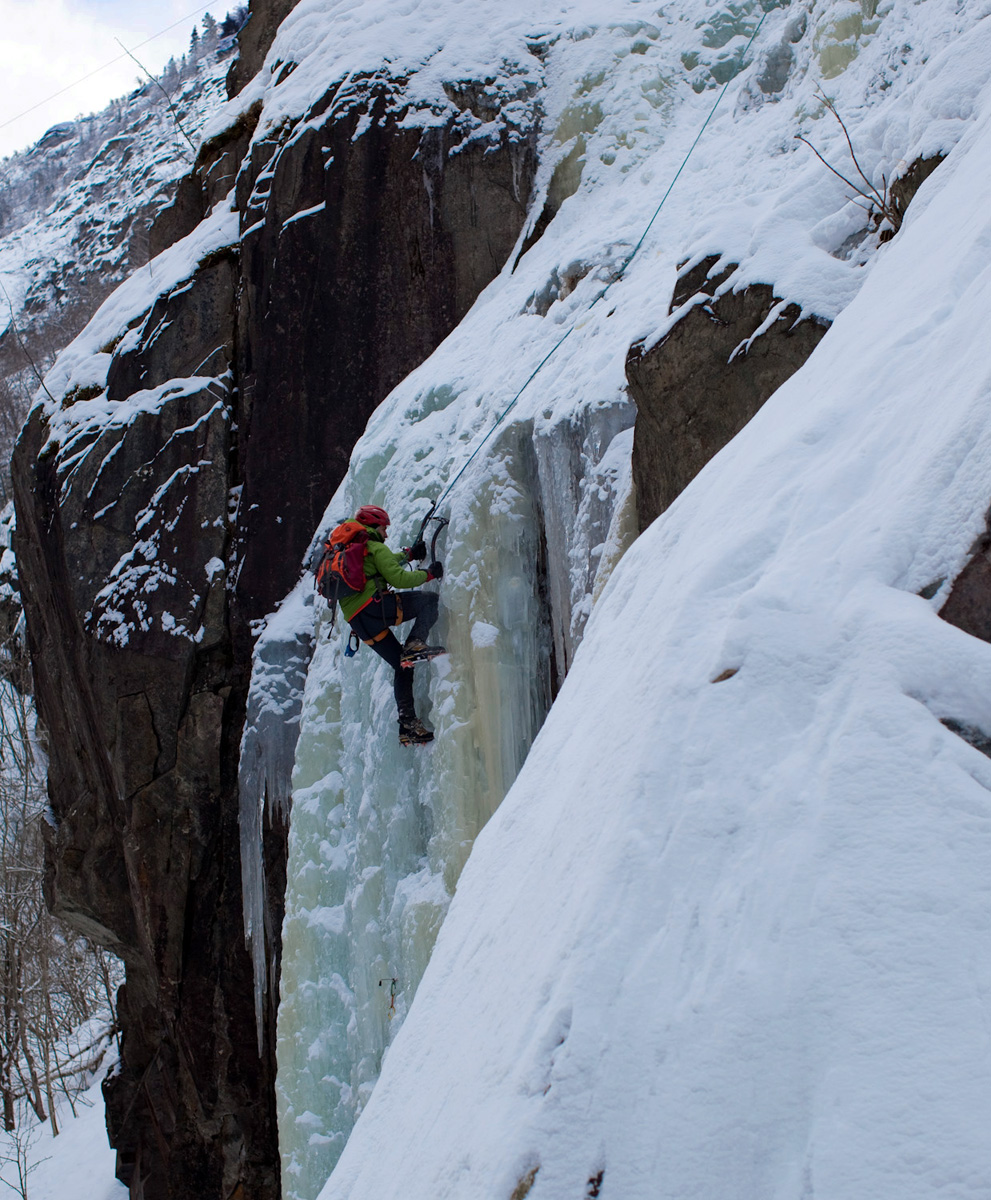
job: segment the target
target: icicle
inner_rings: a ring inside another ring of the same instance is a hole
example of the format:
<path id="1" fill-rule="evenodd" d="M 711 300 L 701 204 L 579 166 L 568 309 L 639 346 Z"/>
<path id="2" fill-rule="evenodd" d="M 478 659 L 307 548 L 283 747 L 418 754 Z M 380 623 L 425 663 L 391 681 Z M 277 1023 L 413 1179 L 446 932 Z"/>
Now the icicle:
<path id="1" fill-rule="evenodd" d="M 312 651 L 313 590 L 304 579 L 269 620 L 255 648 L 239 765 L 239 810 L 244 931 L 253 966 L 254 998 L 259 1055 L 262 1051 L 266 1009 L 275 981 L 271 959 L 274 937 L 266 901 L 263 843 L 265 822 L 276 819 L 285 824 L 288 818 L 292 774 L 305 679 Z"/>

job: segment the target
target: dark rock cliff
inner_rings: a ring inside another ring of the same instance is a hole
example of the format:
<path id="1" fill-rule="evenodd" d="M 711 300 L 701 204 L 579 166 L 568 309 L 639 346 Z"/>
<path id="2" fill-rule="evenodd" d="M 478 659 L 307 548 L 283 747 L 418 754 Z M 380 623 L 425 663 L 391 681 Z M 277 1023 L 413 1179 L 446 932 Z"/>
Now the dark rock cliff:
<path id="1" fill-rule="evenodd" d="M 75 389 L 30 417 L 16 452 L 17 553 L 39 708 L 51 746 L 48 897 L 55 911 L 123 956 L 128 976 L 120 1000 L 124 1060 L 104 1089 L 119 1172 L 136 1200 L 276 1197 L 280 1188 L 273 1096 L 273 1013 L 260 1057 L 257 1050 L 250 961 L 244 946 L 238 836 L 237 770 L 254 626 L 294 584 L 305 548 L 374 406 L 447 334 L 506 260 L 523 226 L 535 164 L 535 129 L 505 126 L 474 142 L 464 134 L 464 114 L 484 105 L 482 86 L 463 80 L 448 120 L 421 130 L 403 116 L 402 81 L 378 79 L 353 88 L 349 108 L 320 124 L 333 90 L 308 113 L 305 133 L 287 127 L 249 143 L 258 112 L 206 147 L 156 234 L 158 247 L 182 237 L 224 192 L 216 164 L 236 167 L 241 239 L 204 257 L 185 280 L 131 319 L 128 334 L 111 346 L 106 391 Z M 285 830 L 268 829 L 270 929 L 280 929 Z"/>
<path id="2" fill-rule="evenodd" d="M 991 532 L 986 531 L 974 542 L 967 562 L 954 581 L 948 596 L 939 613 L 945 620 L 966 632 L 987 642 L 991 642 Z M 933 595 L 944 581 L 939 579 L 931 586 Z M 930 595 L 928 589 L 922 595 Z"/>
<path id="3" fill-rule="evenodd" d="M 632 463 L 640 531 L 665 510 L 709 460 L 743 428 L 778 387 L 805 363 L 827 330 L 829 322 L 804 316 L 796 304 L 783 305 L 770 284 L 757 284 L 738 290 L 733 287 L 734 264 L 717 271 L 720 256 L 709 256 L 683 272 L 677 280 L 669 312 L 685 309 L 670 331 L 648 350 L 641 343 L 630 348 L 626 366 L 630 391 L 638 408 Z M 890 201 L 899 223 L 919 189 L 945 158 L 939 154 L 913 161 L 890 186 Z M 791 55 L 787 39 L 769 57 L 759 83 L 761 90 L 777 90 L 777 75 L 772 85 L 765 83 Z M 879 212 L 853 239 L 859 243 L 873 236 L 879 244 L 894 235 L 890 227 L 878 237 Z"/>
<path id="4" fill-rule="evenodd" d="M 230 95 L 237 95 L 260 69 L 280 23 L 295 6 L 297 0 L 251 0 L 249 19 L 238 34 L 239 54 L 228 74 L 227 86 Z"/>
<path id="5" fill-rule="evenodd" d="M 768 283 L 733 289 L 734 264 L 717 272 L 720 256 L 709 256 L 682 273 L 677 280 L 669 311 L 685 310 L 670 331 L 650 349 L 634 344 L 627 357 L 627 379 L 638 410 L 632 463 L 640 531 L 666 509 L 709 460 L 741 430 L 779 386 L 803 365 L 825 333 L 829 322 L 803 316 L 797 304 L 783 305 Z M 891 205 L 900 222 L 920 187 L 943 161 L 943 154 L 915 160 L 890 186 Z M 762 81 L 783 62 L 790 62 L 787 40 L 768 59 Z M 854 239 L 859 242 L 876 235 L 879 214 Z M 889 228 L 877 241 L 889 240 L 894 231 Z"/>
<path id="6" fill-rule="evenodd" d="M 743 428 L 775 390 L 805 362 L 828 328 L 814 319 L 801 319 L 797 305 L 784 306 L 767 329 L 755 337 L 778 303 L 771 285 L 756 285 L 738 292 L 726 291 L 715 298 L 719 285 L 728 281 L 733 268 L 713 276 L 718 259 L 712 256 L 678 278 L 670 311 L 692 304 L 670 332 L 649 350 L 634 345 L 627 359 L 627 377 L 638 411 L 634 435 L 633 472 L 637 497 L 638 521 L 641 531 L 671 504 L 705 464 Z"/>

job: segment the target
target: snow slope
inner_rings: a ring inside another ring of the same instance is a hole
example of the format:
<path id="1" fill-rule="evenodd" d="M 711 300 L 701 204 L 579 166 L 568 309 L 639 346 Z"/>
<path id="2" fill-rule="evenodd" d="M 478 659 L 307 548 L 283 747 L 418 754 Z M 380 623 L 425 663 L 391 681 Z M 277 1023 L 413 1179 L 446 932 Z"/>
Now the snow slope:
<path id="1" fill-rule="evenodd" d="M 75 1116 L 63 1096 L 58 1111 L 59 1135 L 53 1138 L 50 1123 L 36 1124 L 30 1115 L 25 1116 L 21 1139 L 22 1167 L 27 1166 L 26 1185 L 29 1200 L 126 1200 L 128 1190 L 114 1178 L 116 1156 L 108 1141 L 100 1079 L 74 1098 Z M 0 1131 L 0 1182 L 6 1183 L 14 1195 L 18 1195 L 18 1147 L 13 1136 Z M 109 1064 L 105 1061 L 97 1074 L 102 1078 Z"/>
<path id="2" fill-rule="evenodd" d="M 193 152 L 178 131 L 162 91 L 150 82 L 100 112 L 53 128 L 32 148 L 3 160 L 0 190 L 0 338 L 8 329 L 13 315 L 19 334 L 34 346 L 36 358 L 44 365 L 78 332 L 89 315 L 119 281 L 148 259 L 148 229 L 153 218 L 171 199 L 177 179 L 191 168 Z M 226 99 L 225 82 L 233 47 L 230 38 L 189 68 L 189 77 L 172 84 L 172 103 L 181 126 L 195 142 L 204 124 Z M 12 371 L 24 371 L 29 394 L 37 385 L 19 352 L 11 352 Z"/>
<path id="3" fill-rule="evenodd" d="M 562 1197 L 885 1200 L 986 1196 L 990 1176 L 991 762 L 940 723 L 944 717 L 991 731 L 991 648 L 938 619 L 946 582 L 929 602 L 916 593 L 957 573 L 988 509 L 991 456 L 991 222 L 985 200 L 991 178 L 991 87 L 974 96 L 970 126 L 811 359 L 625 555 L 594 611 L 571 672 L 512 790 L 475 844 L 415 1001 L 322 1199 L 510 1197 Z M 636 629 L 641 641 L 633 655 L 617 641 L 617 630 Z M 978 22 L 970 48 L 987 54 L 987 30 Z"/>
<path id="4" fill-rule="evenodd" d="M 856 501 L 877 512 L 890 477 L 903 489 L 884 509 L 905 545 L 877 533 L 878 577 L 912 591 L 959 571 L 987 504 L 978 470 L 935 530 L 926 500 L 911 498 L 909 461 L 923 474 L 938 444 L 888 408 L 923 386 L 917 363 L 887 403 L 869 402 L 894 369 L 864 313 L 888 317 L 891 340 L 922 340 L 905 281 L 872 284 L 885 263 L 903 261 L 926 312 L 932 302 L 907 230 L 883 249 L 849 190 L 794 139 L 803 132 L 829 160 L 851 170 L 841 129 L 822 113 L 817 86 L 834 98 L 874 182 L 971 137 L 982 108 L 991 43 L 988 3 L 864 4 L 835 0 L 780 7 L 687 1 L 667 6 L 584 3 L 503 5 L 481 42 L 502 95 L 521 74 L 535 83 L 545 116 L 534 223 L 549 192 L 572 189 L 540 240 L 506 267 L 447 341 L 384 402 L 369 424 L 324 527 L 369 501 L 386 505 L 404 542 L 540 362 L 568 335 L 445 500 L 443 615 L 437 631 L 451 655 L 418 674 L 418 708 L 437 732 L 437 744 L 413 758 L 396 745 L 390 678 L 370 653 L 348 662 L 321 606 L 306 606 L 307 578 L 258 645 L 260 665 L 315 639 L 298 728 L 279 1025 L 279 1082 L 285 1195 L 311 1200 L 371 1097 L 328 1194 L 509 1195 L 534 1153 L 544 1164 L 535 1195 L 576 1195 L 597 1170 L 600 1106 L 610 1092 L 617 1139 L 689 1108 L 674 1084 L 642 1126 L 627 1107 L 652 1053 L 651 1022 L 675 1028 L 684 1005 L 710 1003 L 709 1044 L 683 1072 L 684 1089 L 704 1088 L 729 1045 L 757 1070 L 743 1045 L 784 1004 L 730 973 L 739 1029 L 716 1032 L 718 999 L 694 977 L 738 952 L 757 966 L 788 887 L 788 855 L 770 838 L 783 866 L 749 935 L 733 934 L 732 905 L 750 902 L 746 871 L 765 872 L 761 832 L 735 839 L 753 805 L 799 814 L 812 802 L 819 759 L 859 710 L 828 630 L 867 628 L 872 595 L 853 563 L 838 575 L 840 549 L 873 519 L 850 516 Z M 627 348 L 663 337 L 677 268 L 713 253 L 737 267 L 724 288 L 771 281 L 779 297 L 827 320 L 854 311 L 761 420 L 701 477 L 608 587 L 605 581 L 632 538 L 629 454 L 634 410 L 625 386 Z M 380 35 L 412 88 L 441 104 L 442 80 L 486 66 L 464 57 L 484 5 L 435 3 L 403 5 Z M 272 105 L 301 104 L 323 58 L 329 74 L 369 69 L 377 37 L 343 20 L 332 42 L 297 34 L 350 8 L 332 0 L 309 0 L 284 24 L 270 58 L 305 56 Z M 821 842 L 796 825 L 801 880 L 848 827 L 829 810 Z M 729 78 L 731 87 L 625 275 L 617 277 Z M 511 803 L 472 852 L 474 837 L 501 805 L 572 662 L 574 666 Z M 569 1010 L 579 1014 L 560 1069 L 574 1071 L 575 1090 L 543 1093 Z M 457 917 L 425 998 L 416 991 L 457 883 Z M 615 1150 L 645 1182 L 608 1183 L 615 1196 L 655 1195 L 643 1157 Z M 851 395 L 839 374 L 856 366 L 842 330 L 861 331 L 870 355 Z M 950 159 L 921 190 L 909 224 L 960 169 Z M 739 1136 L 742 1090 L 726 1076 L 725 1139 Z M 753 1116 L 755 1143 L 782 1135 L 771 1103 Z M 654 862 L 676 826 L 686 839 L 661 877 Z M 587 619 L 601 593 L 600 640 L 582 649 Z M 798 1081 L 807 1077 L 804 1048 L 777 1060 Z M 810 998 L 818 984 L 808 959 L 793 984 Z M 942 754 L 974 757 L 935 725 Z M 707 680 L 744 660 L 747 669 L 710 692 Z M 711 920 L 727 929 L 726 941 L 709 934 L 710 888 L 721 893 Z M 826 622 L 821 607 L 840 590 L 842 615 Z M 791 1049 L 803 1042 L 809 1009 L 799 1008 Z M 892 466 L 891 429 L 912 449 Z M 289 689 L 257 707 L 290 712 Z M 576 1174 L 559 1193 L 552 1158 Z M 741 1156 L 727 1143 L 725 1179 L 737 1172 Z M 821 922 L 832 937 L 845 920 L 838 911 Z M 920 354 L 931 375 L 945 347 Z M 792 671 L 788 654 L 808 657 L 807 674 Z M 873 766 L 855 786 L 874 796 Z M 893 601 L 870 628 L 896 621 Z M 681 974 L 662 956 L 685 953 Z M 702 1145 L 678 1130 L 671 1145 Z M 721 1174 L 701 1194 L 719 1194 Z"/>

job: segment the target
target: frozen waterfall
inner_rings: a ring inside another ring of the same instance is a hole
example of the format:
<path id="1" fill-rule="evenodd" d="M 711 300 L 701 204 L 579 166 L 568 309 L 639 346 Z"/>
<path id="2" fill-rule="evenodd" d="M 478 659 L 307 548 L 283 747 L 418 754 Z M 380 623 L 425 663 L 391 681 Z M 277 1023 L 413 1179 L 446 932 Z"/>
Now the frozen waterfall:
<path id="1" fill-rule="evenodd" d="M 558 560 L 577 561 L 576 540 L 603 546 L 622 477 L 585 470 L 580 460 L 610 446 L 615 425 L 630 419 L 629 406 L 605 408 L 603 419 L 588 421 L 585 442 L 572 446 L 567 460 L 541 466 L 538 455 L 562 440 L 534 437 L 530 420 L 508 425 L 469 485 L 453 498 L 443 554 L 446 568 L 437 636 L 450 653 L 416 670 L 417 709 L 437 733 L 431 747 L 405 749 L 398 744 L 390 672 L 368 648 L 346 660 L 341 623 L 331 632 L 328 608 L 319 600 L 314 652 L 306 684 L 294 775 L 281 996 L 278 1023 L 280 1134 L 288 1195 L 309 1200 L 321 1188 L 378 1076 L 383 1055 L 408 1010 L 472 843 L 515 779 L 556 691 L 554 623 L 565 646 L 577 618 L 550 603 L 552 593 L 569 599 L 581 589 L 565 570 L 554 583 L 547 568 L 547 508 L 567 550 Z M 414 517 L 426 507 L 396 491 L 365 491 L 356 472 L 331 510 L 343 515 L 368 498 Z M 539 487 L 548 471 L 562 484 L 560 509 Z M 580 578 L 590 592 L 596 558 L 586 550 Z M 593 523 L 576 522 L 582 502 L 598 514 Z"/>

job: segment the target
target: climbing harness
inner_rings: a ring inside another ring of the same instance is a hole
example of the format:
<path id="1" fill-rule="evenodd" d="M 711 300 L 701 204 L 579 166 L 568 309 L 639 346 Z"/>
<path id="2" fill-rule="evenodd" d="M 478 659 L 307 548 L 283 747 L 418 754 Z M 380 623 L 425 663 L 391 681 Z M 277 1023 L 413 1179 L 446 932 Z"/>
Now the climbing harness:
<path id="1" fill-rule="evenodd" d="M 451 492 L 479 452 L 545 365 L 576 329 L 578 325 L 572 325 L 542 359 L 484 435 L 461 468 L 433 504 L 421 526 L 421 537 L 428 521 L 434 519 L 434 514 Z M 641 248 L 650 230 L 683 171 L 730 85 L 732 78 L 723 85 L 712 107 L 639 239 L 616 273 L 588 308 L 589 313 L 607 294 L 613 285 L 623 278 L 630 264 Z M 741 62 L 745 60 L 770 10 L 765 10 L 741 55 Z"/>

